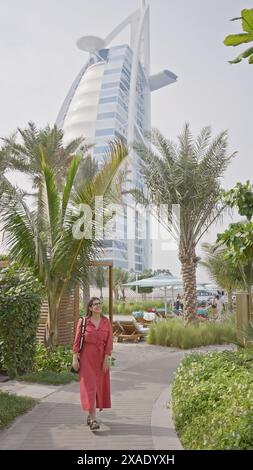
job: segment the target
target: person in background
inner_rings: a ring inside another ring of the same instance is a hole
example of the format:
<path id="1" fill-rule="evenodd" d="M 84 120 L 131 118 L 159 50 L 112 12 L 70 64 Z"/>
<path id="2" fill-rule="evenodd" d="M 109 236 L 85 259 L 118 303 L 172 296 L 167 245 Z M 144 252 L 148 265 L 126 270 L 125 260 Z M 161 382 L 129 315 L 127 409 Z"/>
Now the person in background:
<path id="1" fill-rule="evenodd" d="M 211 311 L 212 318 L 216 318 L 217 316 L 217 301 L 218 303 L 217 297 L 219 297 L 215 294 L 214 293 L 211 300 L 211 304 L 212 312 Z"/>
<path id="2" fill-rule="evenodd" d="M 101 428 L 96 419 L 96 408 L 98 408 L 101 412 L 103 408 L 111 408 L 110 380 L 109 369 L 109 359 L 113 348 L 112 333 L 112 328 L 110 322 L 102 313 L 102 307 L 100 299 L 96 297 L 92 297 L 88 303 L 87 308 L 87 313 L 84 319 L 86 323 L 85 326 L 84 343 L 81 352 L 79 353 L 79 347 L 81 335 L 82 319 L 78 321 L 73 348 L 73 361 L 72 365 L 75 370 L 79 370 L 80 382 L 80 398 L 82 407 L 84 411 L 88 411 L 87 424 L 92 431 Z"/>
<path id="3" fill-rule="evenodd" d="M 225 299 L 224 295 L 224 291 L 220 292 L 219 291 L 217 298 L 217 314 L 218 314 L 217 318 L 220 322 L 221 319 L 221 317 L 224 307 L 224 299 Z"/>
<path id="4" fill-rule="evenodd" d="M 184 309 L 183 308 L 183 306 L 181 296 L 182 295 L 178 294 L 177 297 L 175 305 L 176 310 Z"/>

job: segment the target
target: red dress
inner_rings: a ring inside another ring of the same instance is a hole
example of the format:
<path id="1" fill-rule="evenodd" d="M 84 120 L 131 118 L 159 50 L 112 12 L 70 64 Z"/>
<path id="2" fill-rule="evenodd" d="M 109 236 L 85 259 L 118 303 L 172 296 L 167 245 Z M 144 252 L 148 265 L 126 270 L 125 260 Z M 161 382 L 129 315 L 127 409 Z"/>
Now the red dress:
<path id="1" fill-rule="evenodd" d="M 110 322 L 107 318 L 102 316 L 97 329 L 96 327 L 90 318 L 86 319 L 86 325 L 84 343 L 80 356 L 80 369 L 79 373 L 80 379 L 80 397 L 83 410 L 92 410 L 94 406 L 96 396 L 96 408 L 102 409 L 111 407 L 110 387 L 110 381 L 109 368 L 104 373 L 102 368 L 105 354 L 110 355 L 113 347 L 112 336 L 112 328 Z M 73 353 L 77 353 L 79 348 L 82 321 L 80 319 L 77 326 L 73 349 Z"/>

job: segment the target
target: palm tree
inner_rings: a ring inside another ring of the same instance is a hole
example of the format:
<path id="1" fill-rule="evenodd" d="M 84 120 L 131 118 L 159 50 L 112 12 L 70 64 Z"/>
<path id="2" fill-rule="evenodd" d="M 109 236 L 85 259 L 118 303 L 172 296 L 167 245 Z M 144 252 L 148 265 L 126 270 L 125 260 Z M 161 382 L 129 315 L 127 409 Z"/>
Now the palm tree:
<path id="1" fill-rule="evenodd" d="M 28 127 L 24 129 L 18 128 L 16 132 L 8 138 L 2 138 L 4 144 L 1 150 L 1 153 L 6 162 L 13 161 L 12 168 L 18 169 L 27 174 L 32 176 L 34 188 L 38 186 L 41 178 L 41 151 L 43 151 L 45 162 L 53 169 L 58 187 L 61 185 L 61 181 L 65 178 L 66 173 L 73 156 L 78 150 L 79 155 L 83 154 L 87 151 L 88 147 L 82 138 L 75 139 L 66 146 L 63 145 L 63 131 L 54 125 L 51 129 L 49 125 L 42 129 L 38 129 L 33 122 L 29 122 Z"/>
<path id="2" fill-rule="evenodd" d="M 150 146 L 136 144 L 136 149 L 142 160 L 143 171 L 148 190 L 148 195 L 146 199 L 137 191 L 132 191 L 138 201 L 146 204 L 151 203 L 158 205 L 163 204 L 168 204 L 168 214 L 161 222 L 178 243 L 184 293 L 184 312 L 187 323 L 196 317 L 196 269 L 199 258 L 196 254 L 196 247 L 201 238 L 224 208 L 217 202 L 220 191 L 220 179 L 234 154 L 227 156 L 227 133 L 223 132 L 210 142 L 211 130 L 208 126 L 203 129 L 195 142 L 194 142 L 187 123 L 177 145 L 168 140 L 157 130 L 153 130 L 149 138 Z M 173 203 L 180 208 L 180 218 L 176 218 L 172 210 Z"/>
<path id="3" fill-rule="evenodd" d="M 98 170 L 97 164 L 90 156 L 86 154 L 89 148 L 85 143 L 84 139 L 80 138 L 73 140 L 65 147 L 63 144 L 63 131 L 55 126 L 38 129 L 33 122 L 29 122 L 25 129 L 18 128 L 16 132 L 8 138 L 2 139 L 4 143 L 2 150 L 0 152 L 0 170 L 1 168 L 1 158 L 6 164 L 6 169 L 19 170 L 31 176 L 33 183 L 33 187 L 38 189 L 41 176 L 41 168 L 40 155 L 42 150 L 46 162 L 55 172 L 57 186 L 60 190 L 63 179 L 66 175 L 67 170 L 74 154 L 78 151 L 82 156 L 77 174 L 75 180 L 75 187 L 92 179 Z M 90 296 L 89 280 L 89 276 L 85 276 L 81 282 L 83 294 L 83 303 L 85 307 Z M 5 184 L 0 185 L 2 188 L 2 193 L 4 193 L 4 189 L 9 182 L 5 178 Z M 1 189 L 0 190 L 0 199 L 1 197 Z"/>
<path id="4" fill-rule="evenodd" d="M 87 155 L 82 159 L 77 175 L 75 186 L 79 186 L 78 185 L 89 181 L 94 178 L 94 177 L 98 171 L 98 165 L 96 161 L 89 155 Z"/>
<path id="5" fill-rule="evenodd" d="M 107 276 L 106 271 L 103 267 L 99 266 L 98 265 L 95 269 L 94 278 L 95 284 L 98 289 L 100 289 L 100 298 L 103 299 L 103 287 L 106 287 L 107 283 Z"/>
<path id="6" fill-rule="evenodd" d="M 47 164 L 42 150 L 40 155 L 41 169 L 39 175 L 35 207 L 27 204 L 26 198 L 18 193 L 12 194 L 8 205 L 3 211 L 3 225 L 6 232 L 6 240 L 10 258 L 14 259 L 19 262 L 21 266 L 31 267 L 44 286 L 49 308 L 45 342 L 46 346 L 53 348 L 57 343 L 58 334 L 57 329 L 58 314 L 61 300 L 66 290 L 81 280 L 88 270 L 90 264 L 101 251 L 101 243 L 94 238 L 95 196 L 103 196 L 105 210 L 112 198 L 120 197 L 121 190 L 118 185 L 118 179 L 123 180 L 120 167 L 127 153 L 126 148 L 119 142 L 115 142 L 111 147 L 111 156 L 100 171 L 95 175 L 93 179 L 75 189 L 74 185 L 81 158 L 73 157 L 63 182 L 61 193 L 57 187 L 57 172 Z M 78 210 L 81 204 L 86 204 L 91 208 L 92 216 L 90 221 L 85 215 L 81 220 Z M 92 238 L 85 238 L 85 232 L 90 223 L 92 230 Z M 84 232 L 77 236 L 73 235 L 78 227 Z"/>
<path id="7" fill-rule="evenodd" d="M 96 161 L 92 159 L 90 155 L 86 155 L 82 160 L 76 177 L 75 183 L 75 187 L 79 186 L 78 185 L 86 183 L 93 179 L 98 171 L 98 165 Z M 83 276 L 82 281 L 81 279 L 82 298 L 84 310 L 85 310 L 88 302 L 90 298 L 90 285 L 92 280 L 92 276 L 91 271 Z"/>
<path id="8" fill-rule="evenodd" d="M 228 297 L 228 312 L 233 313 L 232 291 L 239 287 L 243 285 L 240 269 L 234 265 L 231 260 L 223 258 L 226 252 L 225 247 L 214 245 L 207 243 L 201 244 L 205 254 L 205 260 L 200 260 L 200 265 L 206 268 L 211 276 L 212 280 L 218 284 L 222 288 L 227 291 Z"/>
<path id="9" fill-rule="evenodd" d="M 113 271 L 113 285 L 115 300 L 119 300 L 119 290 L 121 290 L 122 296 L 123 301 L 125 301 L 125 289 L 124 284 L 128 282 L 129 278 L 129 273 L 121 268 L 114 268 Z"/>

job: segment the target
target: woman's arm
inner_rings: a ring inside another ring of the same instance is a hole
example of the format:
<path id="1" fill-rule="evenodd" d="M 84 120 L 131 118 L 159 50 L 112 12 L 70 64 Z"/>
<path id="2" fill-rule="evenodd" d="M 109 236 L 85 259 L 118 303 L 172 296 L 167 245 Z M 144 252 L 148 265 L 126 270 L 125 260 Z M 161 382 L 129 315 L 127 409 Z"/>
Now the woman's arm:
<path id="1" fill-rule="evenodd" d="M 109 366 L 109 362 L 108 361 L 112 351 L 113 347 L 113 343 L 112 336 L 113 338 L 112 331 L 112 327 L 110 321 L 108 321 L 109 331 L 108 337 L 107 340 L 105 347 L 104 353 L 105 353 L 103 364 L 103 369 L 104 373 L 108 368 Z"/>
<path id="2" fill-rule="evenodd" d="M 76 330 L 75 338 L 73 346 L 73 356 L 72 365 L 75 370 L 78 371 L 79 367 L 79 360 L 78 362 L 79 356 L 79 348 L 81 335 L 81 331 L 82 319 L 79 319 Z"/>
<path id="3" fill-rule="evenodd" d="M 112 331 L 112 327 L 110 322 L 108 319 L 108 324 L 109 332 L 107 340 L 105 346 L 105 351 L 104 349 L 105 355 L 110 356 L 113 348 L 113 343 L 112 336 L 113 338 Z"/>
<path id="4" fill-rule="evenodd" d="M 79 352 L 79 348 L 81 335 L 81 331 L 82 319 L 80 318 L 77 325 L 75 337 L 73 345 L 73 354 L 77 354 Z"/>

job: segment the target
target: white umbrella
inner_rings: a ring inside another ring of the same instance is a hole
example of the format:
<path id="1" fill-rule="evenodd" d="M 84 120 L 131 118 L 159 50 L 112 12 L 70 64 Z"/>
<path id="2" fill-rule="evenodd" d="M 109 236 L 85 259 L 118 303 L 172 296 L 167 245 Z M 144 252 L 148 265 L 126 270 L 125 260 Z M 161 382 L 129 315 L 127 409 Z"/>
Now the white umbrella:
<path id="1" fill-rule="evenodd" d="M 165 314 L 167 314 L 167 288 L 171 288 L 172 296 L 172 302 L 174 299 L 174 288 L 181 288 L 183 284 L 183 282 L 181 278 L 177 278 L 172 275 L 166 274 L 159 274 L 159 275 L 148 278 L 135 281 L 124 284 L 124 286 L 129 287 L 135 286 L 142 287 L 147 287 L 160 288 L 164 287 L 164 296 L 165 310 Z M 203 284 L 198 284 L 198 287 L 203 288 Z"/>
<path id="2" fill-rule="evenodd" d="M 167 314 L 167 288 L 171 288 L 172 290 L 172 298 L 173 296 L 173 287 L 181 287 L 182 285 L 182 280 L 181 278 L 177 278 L 172 275 L 166 274 L 159 274 L 159 275 L 148 278 L 135 281 L 124 284 L 126 287 L 134 286 L 143 287 L 147 287 L 160 288 L 164 287 L 164 298 L 165 310 L 165 314 Z"/>

